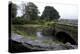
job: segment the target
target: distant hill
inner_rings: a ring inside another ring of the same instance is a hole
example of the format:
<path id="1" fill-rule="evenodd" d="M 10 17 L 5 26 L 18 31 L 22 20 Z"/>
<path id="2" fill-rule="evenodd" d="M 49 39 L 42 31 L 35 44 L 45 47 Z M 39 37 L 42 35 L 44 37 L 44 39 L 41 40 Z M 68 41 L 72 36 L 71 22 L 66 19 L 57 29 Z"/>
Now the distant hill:
<path id="1" fill-rule="evenodd" d="M 57 22 L 68 24 L 74 25 L 78 25 L 78 19 L 59 19 L 59 21 Z"/>

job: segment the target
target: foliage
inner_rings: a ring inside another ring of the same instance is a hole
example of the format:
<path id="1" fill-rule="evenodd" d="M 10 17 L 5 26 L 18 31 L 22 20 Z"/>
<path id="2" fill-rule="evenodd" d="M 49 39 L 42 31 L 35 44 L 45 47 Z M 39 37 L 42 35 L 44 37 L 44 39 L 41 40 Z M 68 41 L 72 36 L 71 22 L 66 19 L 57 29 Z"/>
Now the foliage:
<path id="1" fill-rule="evenodd" d="M 37 7 L 34 3 L 30 2 L 26 5 L 25 6 L 25 14 L 23 15 L 25 19 L 26 18 L 28 20 L 34 20 L 38 18 L 38 12 L 39 14 L 38 9 Z"/>
<path id="2" fill-rule="evenodd" d="M 28 22 L 26 20 L 20 17 L 17 17 L 13 19 L 12 23 L 15 24 L 26 24 Z"/>
<path id="3" fill-rule="evenodd" d="M 59 19 L 60 16 L 59 15 L 58 11 L 54 8 L 50 6 L 46 6 L 41 17 L 41 19 L 50 20 Z"/>
<path id="4" fill-rule="evenodd" d="M 52 7 L 48 6 L 46 6 L 44 11 L 43 12 L 42 16 L 38 16 L 38 14 L 39 12 L 37 7 L 34 3 L 30 2 L 26 5 L 26 4 L 21 5 L 24 6 L 22 8 L 23 16 L 19 17 L 16 17 L 17 13 L 17 7 L 18 9 L 17 5 L 11 2 L 10 1 L 9 8 L 11 11 L 11 20 L 13 24 L 39 24 L 43 25 L 44 23 L 44 26 L 46 22 L 53 21 L 54 19 L 54 22 L 56 18 L 57 19 L 60 17 L 58 12 L 57 11 L 57 10 Z M 11 7 L 11 8 L 10 9 L 10 7 Z M 40 20 L 40 18 L 41 18 L 41 19 Z M 46 20 L 43 20 L 44 19 Z M 48 23 L 48 25 L 49 25 L 49 24 Z"/>

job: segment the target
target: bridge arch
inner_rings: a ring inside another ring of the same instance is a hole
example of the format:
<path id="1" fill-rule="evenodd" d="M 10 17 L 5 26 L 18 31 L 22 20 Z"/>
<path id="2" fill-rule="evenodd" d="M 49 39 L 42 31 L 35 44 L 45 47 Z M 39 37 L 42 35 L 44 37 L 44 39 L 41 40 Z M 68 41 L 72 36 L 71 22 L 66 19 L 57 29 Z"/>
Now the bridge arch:
<path id="1" fill-rule="evenodd" d="M 73 45 L 77 45 L 77 43 L 71 38 L 73 37 L 69 36 L 71 35 L 63 31 L 60 31 L 55 34 L 55 35 L 58 40 L 64 43 L 67 43 L 68 42 L 72 44 Z"/>

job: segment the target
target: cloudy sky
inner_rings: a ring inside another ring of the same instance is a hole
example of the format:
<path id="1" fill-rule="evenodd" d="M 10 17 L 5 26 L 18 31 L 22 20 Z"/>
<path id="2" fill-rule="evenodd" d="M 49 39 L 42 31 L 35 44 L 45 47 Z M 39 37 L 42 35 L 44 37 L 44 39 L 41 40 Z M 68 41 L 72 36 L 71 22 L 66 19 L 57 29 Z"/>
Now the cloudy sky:
<path id="1" fill-rule="evenodd" d="M 76 0 L 73 0 L 73 2 L 70 0 L 66 1 L 62 0 L 12 0 L 12 2 L 13 2 L 20 6 L 23 2 L 26 4 L 29 2 L 33 2 L 38 8 L 40 12 L 39 16 L 40 15 L 41 15 L 43 11 L 45 6 L 53 6 L 59 13 L 61 17 L 59 18 L 68 19 L 78 19 L 78 6 L 76 2 L 74 1 Z M 18 10 L 18 16 L 19 16 L 23 15 L 21 14 L 21 10 Z"/>

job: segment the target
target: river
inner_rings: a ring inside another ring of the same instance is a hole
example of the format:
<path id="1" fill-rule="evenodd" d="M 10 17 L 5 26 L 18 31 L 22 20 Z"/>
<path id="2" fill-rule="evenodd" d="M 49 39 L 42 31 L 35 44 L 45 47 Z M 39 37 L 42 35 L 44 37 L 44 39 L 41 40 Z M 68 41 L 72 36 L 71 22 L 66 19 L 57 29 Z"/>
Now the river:
<path id="1" fill-rule="evenodd" d="M 51 40 L 56 39 L 51 37 L 53 36 L 44 36 L 43 37 L 42 32 L 37 32 L 36 35 L 37 35 L 37 39 L 33 41 L 33 40 L 26 38 L 24 36 L 16 34 L 17 33 L 11 33 L 11 39 L 17 42 L 19 42 L 23 44 L 23 45 L 27 47 L 28 46 L 31 48 L 29 45 L 29 44 L 34 47 L 31 49 L 39 49 L 42 50 L 40 49 L 45 50 L 61 50 L 70 49 L 74 49 L 78 47 L 76 45 L 72 45 L 68 43 L 66 44 L 55 44 L 57 43 L 51 44 L 47 44 L 41 43 L 45 40 Z"/>

